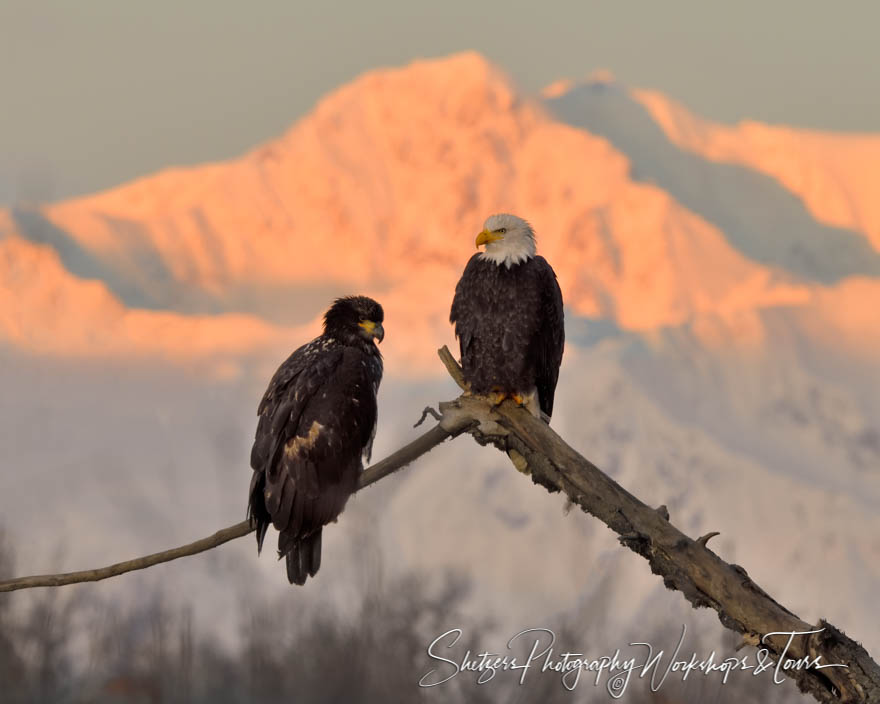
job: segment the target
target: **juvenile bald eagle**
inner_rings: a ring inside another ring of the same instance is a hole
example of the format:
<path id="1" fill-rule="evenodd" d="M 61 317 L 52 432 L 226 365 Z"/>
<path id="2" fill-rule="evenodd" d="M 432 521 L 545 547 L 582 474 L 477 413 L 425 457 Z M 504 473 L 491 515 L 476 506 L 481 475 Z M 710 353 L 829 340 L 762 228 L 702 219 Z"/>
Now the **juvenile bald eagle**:
<path id="1" fill-rule="evenodd" d="M 510 396 L 538 416 L 538 409 L 549 418 L 552 414 L 555 390 L 564 346 L 564 327 L 562 295 L 553 270 L 543 257 L 536 255 L 534 231 L 526 221 L 509 213 L 489 216 L 476 239 L 476 246 L 486 245 L 486 250 L 471 257 L 456 288 L 449 320 L 455 324 L 455 333 L 459 340 L 463 373 L 472 393 L 488 395 L 495 404 Z"/>
<path id="2" fill-rule="evenodd" d="M 364 456 L 369 461 L 377 420 L 377 393 L 383 371 L 382 357 L 373 341 L 384 339 L 382 306 L 363 295 L 337 299 L 324 316 L 324 333 L 298 349 L 277 369 L 258 408 L 259 419 L 250 460 L 254 472 L 250 487 L 248 517 L 255 526 L 259 553 L 270 522 L 279 532 L 278 552 L 286 558 L 288 581 L 301 585 L 320 568 L 322 527 L 337 518 L 356 487 Z"/>

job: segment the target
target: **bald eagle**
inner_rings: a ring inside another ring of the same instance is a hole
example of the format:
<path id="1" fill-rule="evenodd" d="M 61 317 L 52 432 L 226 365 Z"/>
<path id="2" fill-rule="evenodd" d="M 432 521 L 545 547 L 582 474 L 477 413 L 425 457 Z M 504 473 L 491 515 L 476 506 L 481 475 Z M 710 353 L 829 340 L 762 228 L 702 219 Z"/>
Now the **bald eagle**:
<path id="1" fill-rule="evenodd" d="M 562 295 L 553 270 L 544 258 L 537 255 L 534 232 L 525 220 L 510 214 L 498 214 L 488 217 L 476 239 L 476 246 L 486 245 L 486 250 L 471 257 L 456 287 L 450 315 L 460 346 L 463 373 L 472 393 L 489 396 L 496 405 L 509 395 L 536 415 L 544 414 L 549 419 L 552 414 L 555 390 L 564 347 L 564 324 Z"/>
<path id="2" fill-rule="evenodd" d="M 383 308 L 375 301 L 362 295 L 337 299 L 325 314 L 323 334 L 297 349 L 276 371 L 258 408 L 259 419 L 251 455 L 252 478 L 249 496 L 248 517 L 255 526 L 259 553 L 270 522 L 279 531 L 278 554 L 286 558 L 288 582 L 301 585 L 320 568 L 322 527 L 337 518 L 356 488 L 364 457 L 369 461 L 377 420 L 377 393 L 383 371 L 382 357 L 372 340 L 383 340 Z"/>

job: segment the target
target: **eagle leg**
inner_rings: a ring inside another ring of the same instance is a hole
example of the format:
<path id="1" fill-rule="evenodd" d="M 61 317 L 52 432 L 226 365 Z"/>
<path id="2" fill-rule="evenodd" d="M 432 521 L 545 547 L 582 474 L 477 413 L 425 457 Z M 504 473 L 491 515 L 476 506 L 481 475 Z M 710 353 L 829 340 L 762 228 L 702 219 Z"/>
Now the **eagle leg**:
<path id="1" fill-rule="evenodd" d="M 541 418 L 541 412 L 536 388 L 530 392 L 526 393 L 518 393 L 511 394 L 511 398 L 520 406 L 526 408 L 530 413 L 536 417 Z"/>
<path id="2" fill-rule="evenodd" d="M 486 396 L 486 397 L 491 406 L 498 406 L 510 395 L 499 387 L 493 387 Z"/>

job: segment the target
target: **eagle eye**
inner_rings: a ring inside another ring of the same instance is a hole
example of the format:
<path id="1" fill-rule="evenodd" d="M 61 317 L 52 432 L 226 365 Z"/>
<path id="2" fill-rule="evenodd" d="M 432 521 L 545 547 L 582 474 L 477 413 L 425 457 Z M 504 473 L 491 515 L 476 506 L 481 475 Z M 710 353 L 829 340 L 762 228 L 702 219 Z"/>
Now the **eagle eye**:
<path id="1" fill-rule="evenodd" d="M 506 233 L 507 230 L 508 229 L 503 227 L 498 230 L 498 233 L 502 234 Z"/>

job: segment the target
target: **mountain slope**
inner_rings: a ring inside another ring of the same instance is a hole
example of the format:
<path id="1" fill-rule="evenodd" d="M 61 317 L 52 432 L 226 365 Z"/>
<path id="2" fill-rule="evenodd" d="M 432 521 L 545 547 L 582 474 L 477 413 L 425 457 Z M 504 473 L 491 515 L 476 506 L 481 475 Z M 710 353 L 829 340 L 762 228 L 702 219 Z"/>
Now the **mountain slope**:
<path id="1" fill-rule="evenodd" d="M 233 314 L 217 316 L 185 316 L 159 311 L 128 309 L 100 281 L 78 279 L 64 269 L 56 252 L 46 245 L 35 245 L 15 235 L 0 239 L 0 329 L 5 343 L 22 352 L 71 358 L 102 359 L 110 358 L 145 361 L 203 362 L 210 357 L 232 358 L 256 352 L 279 344 L 284 338 L 282 331 L 252 316 Z"/>
<path id="2" fill-rule="evenodd" d="M 683 205 L 719 228 L 733 247 L 754 261 L 791 273 L 807 281 L 830 286 L 851 275 L 880 276 L 880 252 L 874 249 L 862 233 L 817 222 L 798 197 L 774 179 L 760 172 L 736 164 L 712 161 L 681 147 L 669 139 L 648 110 L 626 89 L 613 81 L 597 80 L 574 86 L 569 90 L 544 100 L 556 119 L 605 137 L 630 160 L 635 180 L 656 184 Z"/>
<path id="3" fill-rule="evenodd" d="M 367 74 L 330 95 L 283 136 L 235 161 L 195 168 L 170 170 L 100 194 L 10 214 L 20 231 L 32 240 L 53 245 L 73 275 L 101 279 L 126 305 L 191 313 L 249 312 L 269 320 L 298 325 L 315 319 L 333 295 L 358 290 L 374 293 L 398 318 L 400 330 L 416 326 L 434 344 L 450 339 L 445 319 L 453 286 L 473 248 L 473 237 L 488 213 L 510 209 L 529 218 L 538 233 L 539 249 L 556 268 L 569 307 L 580 315 L 605 318 L 626 329 L 645 330 L 680 325 L 706 313 L 728 318 L 770 307 L 809 305 L 819 284 L 790 274 L 797 266 L 778 266 L 731 244 L 729 232 L 681 203 L 672 190 L 630 178 L 640 163 L 589 131 L 554 121 L 538 104 L 520 95 L 499 71 L 474 53 Z M 389 349 L 403 340 L 389 335 Z"/>
<path id="4" fill-rule="evenodd" d="M 877 184 L 880 179 L 880 135 L 830 133 L 744 121 L 734 126 L 713 123 L 691 113 L 682 105 L 655 91 L 636 90 L 631 93 L 648 111 L 670 140 L 681 147 L 714 161 L 744 165 L 772 176 L 802 199 L 814 217 L 827 224 L 863 232 L 876 250 L 880 251 L 880 202 L 876 199 Z"/>

